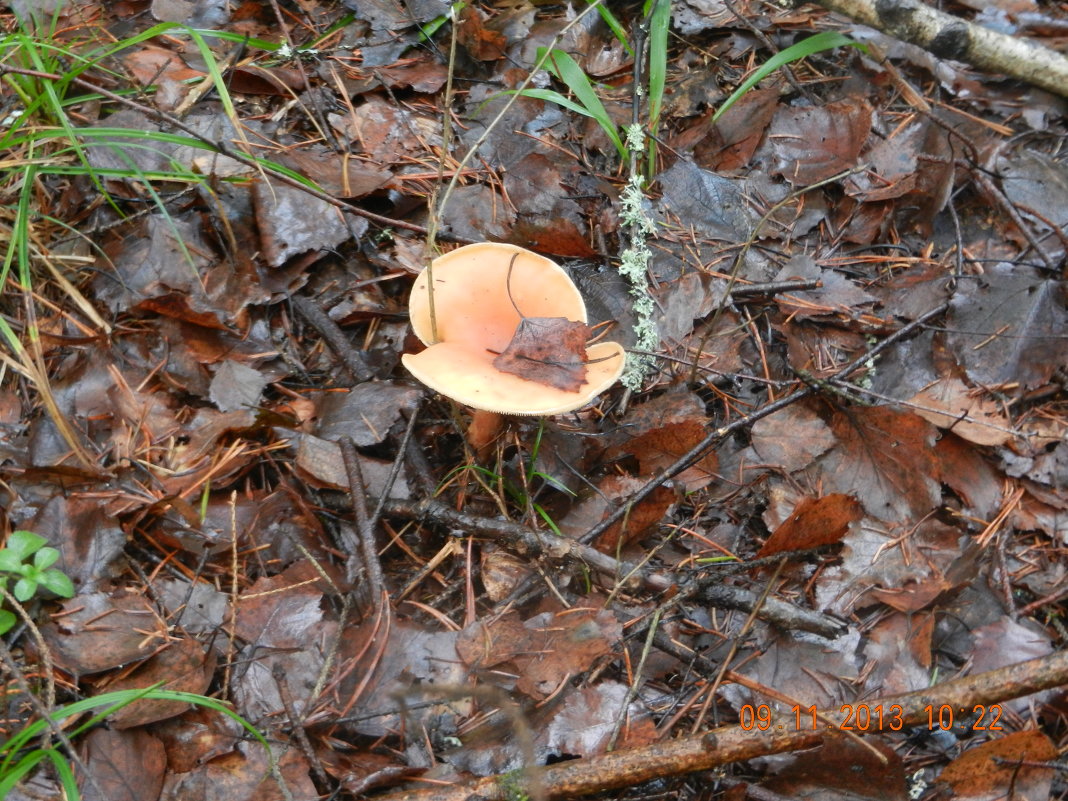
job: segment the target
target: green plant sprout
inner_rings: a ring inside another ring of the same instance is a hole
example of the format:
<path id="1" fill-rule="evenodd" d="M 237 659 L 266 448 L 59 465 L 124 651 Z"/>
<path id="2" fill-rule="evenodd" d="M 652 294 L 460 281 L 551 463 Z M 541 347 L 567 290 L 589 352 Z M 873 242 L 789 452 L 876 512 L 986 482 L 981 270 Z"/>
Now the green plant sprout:
<path id="1" fill-rule="evenodd" d="M 15 599 L 21 603 L 30 600 L 41 587 L 59 596 L 67 598 L 74 596 L 74 587 L 69 577 L 60 570 L 50 567 L 60 558 L 60 553 L 56 548 L 46 546 L 46 539 L 30 531 L 18 530 L 11 534 L 4 548 L 0 550 L 0 587 L 6 590 L 9 579 L 16 579 L 11 592 Z M 13 627 L 17 619 L 13 613 L 7 610 L 0 610 L 0 636 Z"/>
<path id="2" fill-rule="evenodd" d="M 157 685 L 149 688 L 114 691 L 59 707 L 50 713 L 51 725 L 97 710 L 95 714 L 66 733 L 72 739 L 104 721 L 110 715 L 122 708 L 142 699 L 187 703 L 212 709 L 236 721 L 266 749 L 272 773 L 280 780 L 276 764 L 267 741 L 255 727 L 222 702 L 202 695 L 161 689 Z M 57 746 L 29 747 L 29 743 L 50 731 L 50 720 L 39 719 L 25 726 L 0 746 L 0 799 L 4 798 L 22 779 L 45 760 L 52 763 L 67 800 L 76 801 L 81 798 L 72 767 Z"/>
<path id="3" fill-rule="evenodd" d="M 530 88 L 513 91 L 521 96 L 549 101 L 582 115 L 590 117 L 597 121 L 615 147 L 621 159 L 627 158 L 627 150 L 619 131 L 597 94 L 591 81 L 579 64 L 567 53 L 561 50 L 548 50 L 539 47 L 537 51 L 538 61 L 544 60 L 544 68 L 555 78 L 565 84 L 577 100 L 572 100 L 559 92 L 549 89 Z"/>
<path id="4" fill-rule="evenodd" d="M 519 507 L 530 510 L 537 514 L 557 536 L 563 536 L 561 531 L 546 509 L 533 500 L 527 488 L 537 478 L 553 488 L 575 498 L 576 493 L 552 476 L 534 468 L 543 436 L 545 420 L 540 418 L 533 446 L 521 478 L 524 487 L 518 486 L 499 473 L 479 465 L 467 464 L 456 467 L 447 473 L 437 487 L 436 494 L 455 476 L 465 471 L 472 471 L 488 479 L 490 483 L 500 487 L 507 496 Z"/>
<path id="5" fill-rule="evenodd" d="M 800 41 L 774 55 L 743 82 L 723 103 L 713 116 L 712 121 L 716 121 L 747 92 L 772 72 L 781 67 L 795 62 L 811 55 L 844 46 L 855 47 L 867 53 L 867 47 L 840 33 L 827 31 L 817 34 Z"/>

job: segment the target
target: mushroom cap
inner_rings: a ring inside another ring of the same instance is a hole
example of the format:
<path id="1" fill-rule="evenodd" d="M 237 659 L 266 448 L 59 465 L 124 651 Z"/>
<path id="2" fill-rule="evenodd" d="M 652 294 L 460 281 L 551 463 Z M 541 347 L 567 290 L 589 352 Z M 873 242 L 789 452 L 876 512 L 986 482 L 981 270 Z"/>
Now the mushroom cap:
<path id="1" fill-rule="evenodd" d="M 560 317 L 583 323 L 587 320 L 583 298 L 566 272 L 551 260 L 518 246 L 495 243 L 479 243 L 454 250 L 432 261 L 435 312 L 439 342 L 433 341 L 427 269 L 416 278 L 408 307 L 414 333 L 429 347 L 419 354 L 404 354 L 402 362 L 417 379 L 440 393 L 474 408 L 502 413 L 539 415 L 563 413 L 582 407 L 620 378 L 626 356 L 619 343 L 601 342 L 587 348 L 586 382 L 577 392 L 570 392 L 500 371 L 493 364 L 496 355 L 506 350 L 522 317 Z"/>

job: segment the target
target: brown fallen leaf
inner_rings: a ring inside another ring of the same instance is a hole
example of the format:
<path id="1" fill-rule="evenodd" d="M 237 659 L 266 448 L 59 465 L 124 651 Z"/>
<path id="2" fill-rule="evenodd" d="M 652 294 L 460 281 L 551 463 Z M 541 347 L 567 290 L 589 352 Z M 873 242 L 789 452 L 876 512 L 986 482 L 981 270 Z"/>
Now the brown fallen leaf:
<path id="1" fill-rule="evenodd" d="M 835 493 L 820 498 L 806 497 L 800 500 L 790 517 L 777 527 L 757 554 L 757 559 L 783 551 L 814 548 L 839 542 L 849 529 L 849 524 L 863 517 L 863 510 L 859 502 L 850 495 Z"/>
<path id="2" fill-rule="evenodd" d="M 942 429 L 949 429 L 962 438 L 979 445 L 993 446 L 1005 444 L 1013 435 L 1007 430 L 1012 423 L 1002 412 L 1001 406 L 991 398 L 978 396 L 957 378 L 943 378 L 924 389 L 909 399 L 916 414 Z"/>
<path id="3" fill-rule="evenodd" d="M 661 485 L 640 502 L 634 505 L 623 520 L 614 524 L 593 543 L 600 552 L 611 554 L 644 535 L 664 519 L 677 499 L 675 489 Z M 579 502 L 559 523 L 559 527 L 567 536 L 579 537 L 614 511 L 617 502 L 622 502 L 646 483 L 644 478 L 622 475 L 609 475 L 598 484 L 597 492 Z"/>
<path id="4" fill-rule="evenodd" d="M 590 328 L 584 323 L 570 321 L 565 318 L 525 317 L 520 322 L 508 347 L 494 359 L 493 366 L 500 370 L 534 382 L 545 384 L 564 391 L 577 392 L 585 382 L 587 356 L 586 342 L 590 335 Z"/>
<path id="5" fill-rule="evenodd" d="M 460 24 L 457 32 L 460 42 L 473 58 L 480 61 L 494 61 L 502 58 L 508 42 L 502 33 L 485 27 L 481 11 L 471 6 L 465 6 L 460 15 Z"/>
<path id="6" fill-rule="evenodd" d="M 693 391 L 676 388 L 635 408 L 627 417 L 620 431 L 619 443 L 609 450 L 610 457 L 615 458 L 628 453 L 638 459 L 641 476 L 652 476 L 666 468 L 704 439 L 708 421 L 703 402 Z M 688 492 L 694 492 L 707 486 L 717 479 L 718 458 L 714 452 L 710 452 L 674 478 Z"/>
<path id="7" fill-rule="evenodd" d="M 999 798 L 1008 796 L 1029 801 L 1049 798 L 1054 769 L 1020 764 L 1053 761 L 1057 755 L 1057 748 L 1043 732 L 1036 730 L 1025 730 L 1011 733 L 966 751 L 950 763 L 941 773 L 940 780 L 952 787 L 953 797 L 975 801 Z M 950 719 L 950 714 L 964 719 L 973 709 L 953 709 L 933 722 L 936 727 Z M 991 706 L 986 712 L 982 725 L 994 723 Z"/>
<path id="8" fill-rule="evenodd" d="M 171 644 L 152 657 L 129 675 L 124 675 L 116 681 L 101 683 L 100 691 L 113 691 L 129 689 L 140 689 L 157 686 L 161 689 L 204 694 L 210 684 L 216 663 L 215 652 L 205 652 L 204 646 L 192 638 L 185 638 Z M 164 720 L 181 714 L 189 708 L 188 703 L 151 699 L 142 699 L 136 703 L 121 708 L 110 716 L 112 727 L 121 730 Z"/>
<path id="9" fill-rule="evenodd" d="M 162 742 L 145 730 L 113 731 L 103 728 L 96 728 L 86 737 L 85 762 L 94 782 L 86 782 L 82 788 L 82 798 L 88 801 L 140 801 L 159 797 L 164 781 L 167 759 Z"/>

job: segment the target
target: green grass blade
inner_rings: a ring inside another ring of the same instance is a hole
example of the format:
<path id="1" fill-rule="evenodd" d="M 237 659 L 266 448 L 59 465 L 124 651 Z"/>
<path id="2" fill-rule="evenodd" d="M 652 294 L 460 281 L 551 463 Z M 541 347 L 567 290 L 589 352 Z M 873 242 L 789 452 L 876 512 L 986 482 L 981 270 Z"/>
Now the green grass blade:
<path id="1" fill-rule="evenodd" d="M 668 39 L 671 17 L 671 0 L 656 0 L 650 17 L 648 70 L 649 78 L 648 96 L 650 131 L 654 136 L 657 132 L 666 82 L 668 57 Z"/>
<path id="2" fill-rule="evenodd" d="M 625 28 L 603 2 L 597 6 L 597 10 L 602 19 L 618 41 L 620 41 L 630 56 L 633 57 L 634 53 L 630 43 L 628 34 Z M 592 5 L 597 0 L 586 0 L 587 3 Z"/>
<path id="3" fill-rule="evenodd" d="M 594 89 L 586 74 L 574 59 L 564 51 L 551 50 L 545 63 L 545 68 L 568 87 L 578 101 L 586 110 L 588 115 L 594 118 L 601 126 L 616 148 L 621 158 L 625 158 L 627 153 L 617 128 Z M 544 51 L 543 47 L 538 49 L 539 59 Z"/>
<path id="4" fill-rule="evenodd" d="M 203 36 L 196 29 L 186 29 L 196 45 L 201 57 L 206 65 L 210 77 L 222 104 L 224 111 L 233 124 L 240 138 L 240 123 L 225 79 L 219 68 L 218 62 L 214 53 L 207 44 Z"/>
<path id="5" fill-rule="evenodd" d="M 532 505 L 535 511 L 545 522 L 554 533 L 559 537 L 563 537 L 563 534 L 557 525 L 546 511 L 540 505 L 536 503 Z"/>
<path id="6" fill-rule="evenodd" d="M 518 94 L 525 97 L 544 100 L 561 106 L 579 114 L 589 117 L 594 118 L 594 114 L 578 103 L 568 98 L 555 90 L 543 89 L 526 89 L 522 90 L 508 90 L 500 94 Z"/>
<path id="7" fill-rule="evenodd" d="M 715 113 L 712 118 L 713 122 L 717 121 L 739 98 L 766 76 L 783 65 L 799 60 L 810 55 L 843 46 L 856 47 L 867 52 L 867 47 L 837 32 L 822 32 L 799 42 L 776 54 L 739 86 Z"/>
<path id="8" fill-rule="evenodd" d="M 47 752 L 39 748 L 26 754 L 15 765 L 0 769 L 0 799 L 6 798 L 8 793 L 31 771 L 42 761 L 47 758 Z"/>
<path id="9" fill-rule="evenodd" d="M 74 774 L 69 763 L 59 751 L 55 750 L 48 750 L 44 753 L 51 761 L 56 774 L 64 790 L 67 801 L 78 801 L 81 797 Z"/>

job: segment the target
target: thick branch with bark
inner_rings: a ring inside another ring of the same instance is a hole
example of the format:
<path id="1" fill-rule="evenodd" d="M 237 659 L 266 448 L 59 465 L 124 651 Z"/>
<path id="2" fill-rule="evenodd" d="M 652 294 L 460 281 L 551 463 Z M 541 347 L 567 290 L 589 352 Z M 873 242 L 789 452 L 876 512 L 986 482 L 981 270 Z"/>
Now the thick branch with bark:
<path id="1" fill-rule="evenodd" d="M 1027 39 L 998 32 L 931 8 L 918 0 L 811 0 L 817 4 L 906 42 L 920 46 L 938 57 L 967 63 L 985 71 L 1000 73 L 1029 83 L 1059 95 L 1068 97 L 1068 57 Z"/>

